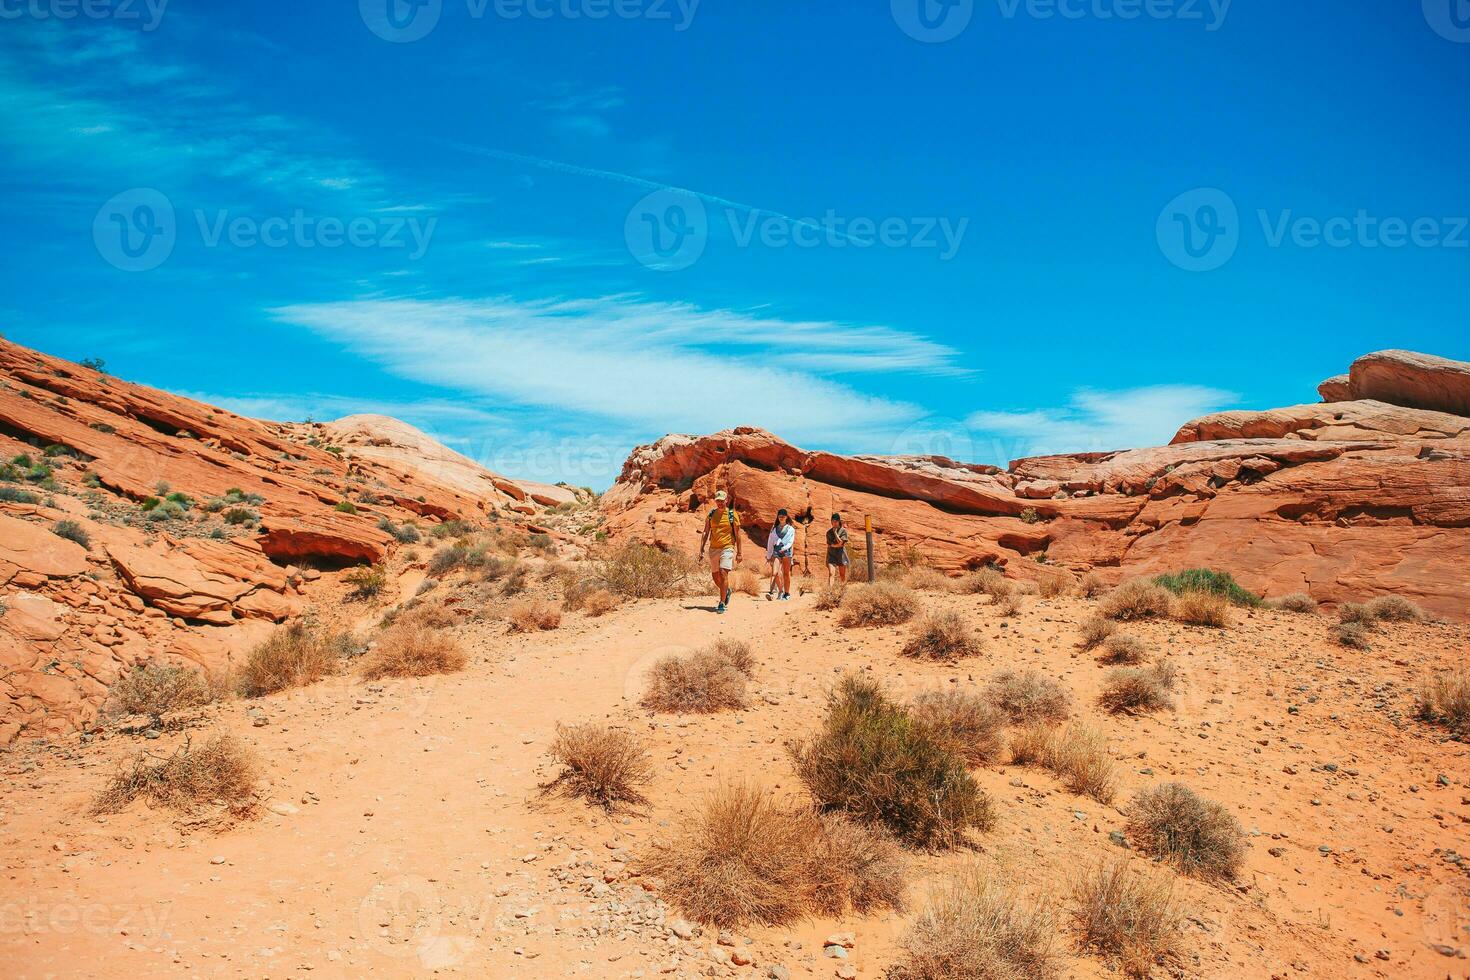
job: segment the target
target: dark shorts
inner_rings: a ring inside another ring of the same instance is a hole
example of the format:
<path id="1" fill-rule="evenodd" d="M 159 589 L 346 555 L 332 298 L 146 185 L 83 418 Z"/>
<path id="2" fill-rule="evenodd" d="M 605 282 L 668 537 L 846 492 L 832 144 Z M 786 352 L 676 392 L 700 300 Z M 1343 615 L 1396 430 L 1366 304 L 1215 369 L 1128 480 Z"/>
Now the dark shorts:
<path id="1" fill-rule="evenodd" d="M 827 564 L 832 565 L 843 566 L 849 564 L 849 557 L 845 548 L 829 548 L 827 555 Z"/>

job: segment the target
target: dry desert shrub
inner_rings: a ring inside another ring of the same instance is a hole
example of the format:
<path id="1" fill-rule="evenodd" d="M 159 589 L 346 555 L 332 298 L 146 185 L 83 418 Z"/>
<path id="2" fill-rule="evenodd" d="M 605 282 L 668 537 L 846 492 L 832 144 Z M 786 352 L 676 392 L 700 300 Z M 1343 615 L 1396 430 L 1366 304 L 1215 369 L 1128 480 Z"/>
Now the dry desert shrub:
<path id="1" fill-rule="evenodd" d="M 105 710 L 109 715 L 147 714 L 155 727 L 161 726 L 163 714 L 204 705 L 218 699 L 222 695 L 221 685 L 199 670 L 170 665 L 149 664 L 136 666 L 111 688 Z"/>
<path id="2" fill-rule="evenodd" d="M 1384 595 L 1371 600 L 1367 606 L 1368 613 L 1376 621 L 1411 622 L 1423 622 L 1427 617 L 1423 610 L 1415 603 L 1398 595 Z"/>
<path id="3" fill-rule="evenodd" d="M 887 971 L 887 980 L 1046 980 L 1061 974 L 1053 949 L 1055 923 L 1043 903 L 1024 899 L 998 875 L 971 865 L 935 888 L 924 908 L 901 941 L 903 953 L 899 961 Z"/>
<path id="4" fill-rule="evenodd" d="M 1117 626 L 1113 621 L 1100 616 L 1094 615 L 1085 620 L 1081 625 L 1082 650 L 1089 650 L 1093 649 L 1100 645 L 1116 632 Z"/>
<path id="5" fill-rule="evenodd" d="M 1044 575 L 1037 582 L 1037 590 L 1039 595 L 1044 598 L 1053 598 L 1066 596 L 1071 593 L 1073 585 L 1072 576 L 1062 573 L 1057 573 L 1049 575 Z"/>
<path id="6" fill-rule="evenodd" d="M 259 768 L 253 755 L 243 742 L 231 735 L 218 735 L 196 749 L 187 739 L 173 754 L 160 759 L 141 752 L 134 756 L 129 765 L 115 775 L 91 803 L 91 813 L 98 814 L 119 812 L 141 796 L 154 804 L 186 813 L 205 803 L 219 799 L 236 810 L 245 808 L 253 794 Z"/>
<path id="7" fill-rule="evenodd" d="M 643 706 L 653 711 L 673 713 L 713 713 L 718 711 L 743 709 L 747 705 L 746 686 L 747 674 L 715 646 L 686 655 L 669 655 L 656 662 L 650 673 L 649 685 L 641 701 Z"/>
<path id="8" fill-rule="evenodd" d="M 387 677 L 414 677 L 457 672 L 466 666 L 468 659 L 457 640 L 447 633 L 427 627 L 417 622 L 409 621 L 396 623 L 384 632 L 364 662 L 362 675 L 369 680 Z"/>
<path id="9" fill-rule="evenodd" d="M 909 621 L 919 610 L 919 602 L 914 593 L 905 586 L 890 582 L 876 582 L 849 589 L 842 601 L 839 624 L 845 627 L 870 627 L 901 624 Z"/>
<path id="10" fill-rule="evenodd" d="M 841 810 L 861 822 L 882 824 L 901 840 L 925 848 L 943 848 L 961 844 L 969 827 L 987 831 L 995 822 L 992 803 L 970 776 L 964 761 L 945 740 L 937 736 L 904 707 L 891 701 L 876 682 L 851 676 L 844 678 L 830 697 L 821 732 L 807 741 L 790 747 L 797 774 L 824 810 Z"/>
<path id="11" fill-rule="evenodd" d="M 1111 802 L 1116 792 L 1118 780 L 1117 767 L 1107 753 L 1105 737 L 1095 730 L 1078 725 L 1058 729 L 1046 727 L 1043 723 L 1032 723 L 1021 730 L 1012 740 L 1012 760 L 1016 765 L 1039 766 L 1053 773 L 1074 793 L 1088 796 L 1103 803 Z"/>
<path id="12" fill-rule="evenodd" d="M 1147 660 L 1148 650 L 1146 644 L 1135 635 L 1123 633 L 1115 633 L 1106 639 L 1101 660 L 1106 663 L 1117 664 L 1137 664 Z"/>
<path id="13" fill-rule="evenodd" d="M 581 609 L 590 617 L 599 617 L 610 612 L 619 605 L 618 597 L 609 590 L 600 588 L 588 592 L 581 602 Z"/>
<path id="14" fill-rule="evenodd" d="M 957 585 L 957 591 L 969 594 L 984 594 L 996 599 L 1011 595 L 1015 589 L 998 569 L 986 567 L 971 573 L 960 580 Z"/>
<path id="15" fill-rule="evenodd" d="M 993 677 L 986 689 L 986 698 L 1014 724 L 1035 720 L 1060 720 L 1066 718 L 1070 710 L 1070 696 L 1060 684 L 1034 671 L 1003 671 Z"/>
<path id="16" fill-rule="evenodd" d="M 1079 594 L 1085 598 L 1092 599 L 1102 595 L 1108 591 L 1108 585 L 1102 577 L 1093 572 L 1089 572 L 1080 579 L 1078 585 Z"/>
<path id="17" fill-rule="evenodd" d="M 1161 874 L 1140 872 L 1131 868 L 1126 858 L 1116 858 L 1076 878 L 1073 884 L 1074 917 L 1079 928 L 1081 947 L 1097 952 L 1105 961 L 1131 976 L 1148 978 L 1155 966 L 1166 966 L 1179 956 L 1182 945 L 1183 917 L 1175 901 L 1173 881 Z"/>
<path id="18" fill-rule="evenodd" d="M 753 597 L 759 596 L 762 592 L 762 576 L 753 570 L 741 568 L 731 572 L 728 581 L 729 586 L 733 592 Z"/>
<path id="19" fill-rule="evenodd" d="M 1366 651 L 1371 648 L 1367 629 L 1362 622 L 1351 621 L 1334 624 L 1328 632 L 1336 643 L 1344 647 L 1354 649 Z"/>
<path id="20" fill-rule="evenodd" d="M 1267 604 L 1272 608 L 1282 611 L 1307 614 L 1316 613 L 1319 604 L 1309 594 L 1300 592 L 1286 594 L 1273 600 L 1269 600 Z"/>
<path id="21" fill-rule="evenodd" d="M 516 600 L 507 611 L 507 620 L 511 631 L 523 633 L 554 630 L 560 626 L 562 615 L 560 607 L 554 602 L 544 599 Z"/>
<path id="22" fill-rule="evenodd" d="M 1173 606 L 1173 618 L 1180 622 L 1195 625 L 1218 628 L 1224 628 L 1230 626 L 1230 601 L 1222 595 L 1204 591 L 1186 591 L 1175 600 Z"/>
<path id="23" fill-rule="evenodd" d="M 854 913 L 862 914 L 881 909 L 903 910 L 907 868 L 901 849 L 895 840 L 880 828 L 856 822 L 839 814 L 825 813 L 818 816 L 823 831 L 809 857 L 810 876 L 815 885 L 812 905 L 815 913 L 833 917 Z"/>
<path id="24" fill-rule="evenodd" d="M 1127 667 L 1110 672 L 1098 700 L 1101 707 L 1108 712 L 1133 714 L 1163 710 L 1173 706 L 1169 693 L 1176 681 L 1172 668 L 1148 667 Z"/>
<path id="25" fill-rule="evenodd" d="M 1019 593 L 1012 593 L 997 598 L 991 606 L 1003 617 L 1015 617 L 1020 613 L 1022 606 Z"/>
<path id="26" fill-rule="evenodd" d="M 1421 682 L 1417 698 L 1417 715 L 1421 720 L 1441 724 L 1460 736 L 1470 735 L 1470 673 L 1462 668 L 1455 670 L 1446 670 L 1428 676 Z"/>
<path id="27" fill-rule="evenodd" d="M 936 661 L 953 662 L 963 658 L 977 656 L 980 652 L 980 639 L 962 616 L 952 610 L 924 615 L 916 624 L 914 632 L 902 650 L 903 655 L 915 658 Z"/>
<path id="28" fill-rule="evenodd" d="M 755 665 L 753 652 L 749 644 L 743 641 L 726 638 L 716 639 L 708 649 L 716 656 L 722 658 L 747 678 L 753 678 Z"/>
<path id="29" fill-rule="evenodd" d="M 663 880 L 663 893 L 692 919 L 726 929 L 754 923 L 776 926 L 788 924 L 816 911 L 827 914 L 901 907 L 904 873 L 898 848 L 870 829 L 856 827 L 835 816 L 821 816 L 810 807 L 779 800 L 765 789 L 750 784 L 733 784 L 714 791 L 698 814 L 685 821 L 670 841 L 656 841 L 642 862 L 642 870 Z"/>
<path id="30" fill-rule="evenodd" d="M 1338 617 L 1340 622 L 1346 624 L 1354 624 L 1369 626 L 1375 621 L 1374 615 L 1366 604 L 1348 602 L 1341 605 L 1338 610 Z"/>
<path id="31" fill-rule="evenodd" d="M 901 581 L 910 588 L 918 591 L 949 592 L 954 590 L 955 581 L 938 570 L 928 566 L 916 565 L 907 568 L 902 576 Z"/>
<path id="32" fill-rule="evenodd" d="M 643 744 L 635 735 L 601 724 L 589 723 L 570 727 L 559 726 L 550 750 L 551 757 L 565 769 L 543 789 L 582 799 L 611 812 L 620 804 L 639 805 L 648 802 L 641 790 L 652 778 L 652 765 Z"/>
<path id="33" fill-rule="evenodd" d="M 678 594 L 691 574 L 695 571 L 695 562 L 686 556 L 665 551 L 638 541 L 629 541 L 610 552 L 595 564 L 594 578 L 600 586 L 626 598 L 663 598 Z"/>
<path id="34" fill-rule="evenodd" d="M 1130 840 L 1143 851 L 1173 864 L 1182 872 L 1207 879 L 1234 879 L 1243 860 L 1246 848 L 1245 836 L 1237 819 L 1218 803 L 1201 798 L 1182 784 L 1170 783 L 1138 793 L 1131 803 L 1127 829 Z"/>
<path id="35" fill-rule="evenodd" d="M 846 585 L 829 585 L 822 588 L 817 594 L 815 608 L 820 611 L 830 611 L 840 607 L 846 593 Z"/>
<path id="36" fill-rule="evenodd" d="M 972 765 L 998 761 L 1004 749 L 1004 734 L 1007 718 L 989 701 L 979 695 L 952 689 L 923 692 L 914 699 L 912 710 L 915 717 Z"/>
<path id="37" fill-rule="evenodd" d="M 239 692 L 248 697 L 255 697 L 309 684 L 337 672 L 344 658 L 352 653 L 355 645 L 350 636 L 328 632 L 310 623 L 299 621 L 277 630 L 268 639 L 251 650 L 235 677 Z"/>
<path id="38" fill-rule="evenodd" d="M 1158 617 L 1167 617 L 1172 609 L 1174 597 L 1170 591 L 1162 586 L 1146 579 L 1139 578 L 1128 581 L 1115 588 L 1102 599 L 1100 609 L 1101 615 L 1114 620 L 1134 620 Z"/>

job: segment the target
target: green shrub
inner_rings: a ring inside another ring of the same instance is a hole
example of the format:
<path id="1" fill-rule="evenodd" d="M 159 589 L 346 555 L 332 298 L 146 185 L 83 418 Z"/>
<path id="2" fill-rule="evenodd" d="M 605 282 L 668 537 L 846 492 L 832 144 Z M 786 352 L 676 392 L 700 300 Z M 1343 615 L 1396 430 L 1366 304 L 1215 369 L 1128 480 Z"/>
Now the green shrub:
<path id="1" fill-rule="evenodd" d="M 1245 589 L 1236 582 L 1230 574 L 1209 569 L 1197 568 L 1156 576 L 1153 581 L 1179 596 L 1189 592 L 1207 592 L 1222 596 L 1235 605 L 1258 607 L 1264 604 L 1260 596 Z"/>
<path id="2" fill-rule="evenodd" d="M 341 513 L 354 515 L 358 513 L 358 508 L 350 501 L 344 500 L 339 502 L 334 506 L 334 510 Z"/>
<path id="3" fill-rule="evenodd" d="M 923 847 L 952 847 L 962 842 L 969 827 L 985 831 L 994 824 L 994 806 L 968 773 L 964 759 L 943 739 L 903 707 L 890 700 L 876 682 L 852 676 L 844 678 L 830 697 L 821 732 L 806 742 L 790 749 L 798 775 L 822 808 L 844 811 L 859 821 L 883 824 L 902 840 Z"/>
<path id="4" fill-rule="evenodd" d="M 39 498 L 35 493 L 11 487 L 0 487 L 0 502 L 35 504 L 39 502 Z"/>
<path id="5" fill-rule="evenodd" d="M 52 529 L 56 535 L 80 545 L 85 549 L 90 550 L 90 539 L 88 534 L 79 522 L 69 519 L 64 519 L 57 522 Z"/>
<path id="6" fill-rule="evenodd" d="M 456 543 L 441 548 L 435 552 L 428 563 L 427 574 L 435 578 L 441 578 L 449 572 L 458 569 L 470 569 L 485 566 L 488 560 L 486 547 L 483 543 L 471 545 L 466 543 Z"/>
<path id="7" fill-rule="evenodd" d="M 252 523 L 257 519 L 257 515 L 251 510 L 241 507 L 232 507 L 225 511 L 221 516 L 224 522 L 233 526 Z"/>
<path id="8" fill-rule="evenodd" d="M 368 599 L 376 597 L 382 592 L 387 583 L 387 570 L 382 564 L 356 567 L 344 575 L 344 580 L 352 589 L 350 596 L 357 599 Z"/>

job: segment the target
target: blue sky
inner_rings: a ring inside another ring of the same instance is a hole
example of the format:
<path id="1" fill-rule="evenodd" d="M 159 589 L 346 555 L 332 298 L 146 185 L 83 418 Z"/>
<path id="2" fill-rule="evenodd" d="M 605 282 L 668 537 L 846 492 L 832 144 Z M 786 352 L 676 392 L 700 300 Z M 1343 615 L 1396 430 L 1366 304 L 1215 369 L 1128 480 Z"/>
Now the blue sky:
<path id="1" fill-rule="evenodd" d="M 1387 4 L 1246 0 L 901 0 L 844 7 L 708 0 L 397 0 L 285 5 L 105 0 L 5 0 L 0 11 L 0 154 L 6 166 L 0 332 L 66 358 L 104 357 L 113 373 L 270 418 L 296 419 L 374 410 L 403 417 L 497 470 L 606 487 L 631 447 L 667 433 L 755 423 L 807 447 L 849 452 L 942 452 L 987 463 L 1038 452 L 1112 449 L 1166 441 L 1180 423 L 1206 411 L 1312 402 L 1315 384 L 1366 351 L 1396 346 L 1470 359 L 1464 296 L 1470 262 L 1467 107 L 1470 97 L 1470 2 L 1429 0 Z"/>

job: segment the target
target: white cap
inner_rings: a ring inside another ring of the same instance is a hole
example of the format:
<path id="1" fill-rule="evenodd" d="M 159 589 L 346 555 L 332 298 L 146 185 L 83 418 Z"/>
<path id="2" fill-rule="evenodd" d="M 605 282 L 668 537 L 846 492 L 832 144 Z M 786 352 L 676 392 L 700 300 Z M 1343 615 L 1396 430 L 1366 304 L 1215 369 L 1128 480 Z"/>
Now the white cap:
<path id="1" fill-rule="evenodd" d="M 727 496 L 725 491 L 721 490 L 716 492 L 715 497 L 716 501 L 721 501 L 725 500 Z"/>

